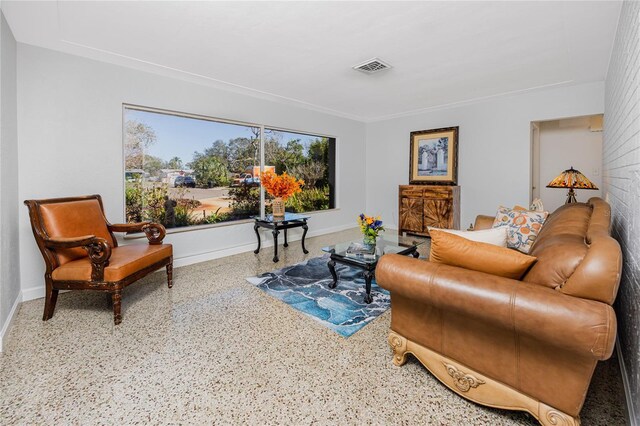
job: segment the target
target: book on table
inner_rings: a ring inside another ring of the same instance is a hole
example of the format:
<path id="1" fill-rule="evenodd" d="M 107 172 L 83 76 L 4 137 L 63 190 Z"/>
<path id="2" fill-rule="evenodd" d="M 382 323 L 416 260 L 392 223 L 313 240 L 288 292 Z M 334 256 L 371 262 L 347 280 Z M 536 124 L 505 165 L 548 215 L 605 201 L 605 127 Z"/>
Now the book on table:
<path id="1" fill-rule="evenodd" d="M 375 259 L 376 253 L 375 246 L 366 245 L 356 242 L 352 242 L 349 246 L 346 252 L 346 256 L 348 257 L 364 259 Z"/>

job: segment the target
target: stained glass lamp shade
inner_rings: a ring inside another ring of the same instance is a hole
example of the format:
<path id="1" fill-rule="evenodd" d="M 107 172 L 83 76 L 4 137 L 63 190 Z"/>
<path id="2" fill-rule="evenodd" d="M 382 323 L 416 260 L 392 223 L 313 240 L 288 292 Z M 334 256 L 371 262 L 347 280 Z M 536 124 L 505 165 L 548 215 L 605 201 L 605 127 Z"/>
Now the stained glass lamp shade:
<path id="1" fill-rule="evenodd" d="M 548 188 L 569 188 L 569 190 L 565 204 L 577 202 L 574 189 L 583 189 L 598 190 L 598 187 L 579 171 L 572 167 L 564 171 L 547 185 Z"/>

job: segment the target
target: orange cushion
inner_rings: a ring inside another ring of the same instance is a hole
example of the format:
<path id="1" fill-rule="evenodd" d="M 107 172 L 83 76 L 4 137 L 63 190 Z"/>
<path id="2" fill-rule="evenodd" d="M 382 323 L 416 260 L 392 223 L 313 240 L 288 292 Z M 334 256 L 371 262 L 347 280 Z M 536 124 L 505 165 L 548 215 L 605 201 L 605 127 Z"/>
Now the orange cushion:
<path id="1" fill-rule="evenodd" d="M 431 238 L 430 261 L 436 263 L 441 263 L 514 279 L 520 279 L 536 260 L 536 257 L 523 254 L 515 250 L 481 242 L 471 241 L 453 234 L 434 229 L 430 231 Z"/>
<path id="2" fill-rule="evenodd" d="M 104 271 L 104 282 L 117 282 L 155 263 L 172 256 L 172 245 L 168 244 L 159 245 L 137 244 L 123 246 L 112 248 L 112 254 L 109 260 L 109 264 Z M 52 274 L 53 280 L 84 281 L 91 281 L 92 264 L 88 257 L 83 258 L 71 261 L 55 269 Z"/>
<path id="3" fill-rule="evenodd" d="M 106 239 L 107 243 L 111 246 L 113 246 L 112 236 L 107 227 L 105 218 L 99 203 L 98 199 L 88 199 L 68 202 L 41 204 L 39 208 L 42 218 L 44 227 L 49 237 L 54 237 L 67 238 L 91 235 Z M 73 249 L 56 250 L 58 260 L 61 265 L 73 260 L 87 256 L 87 252 L 82 248 L 71 248 Z"/>

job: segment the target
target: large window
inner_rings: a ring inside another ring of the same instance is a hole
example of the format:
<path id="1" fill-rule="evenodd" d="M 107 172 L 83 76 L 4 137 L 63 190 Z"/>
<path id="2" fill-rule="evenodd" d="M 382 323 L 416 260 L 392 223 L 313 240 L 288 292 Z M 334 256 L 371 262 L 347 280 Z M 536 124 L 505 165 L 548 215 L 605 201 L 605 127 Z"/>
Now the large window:
<path id="1" fill-rule="evenodd" d="M 335 140 L 330 138 L 265 128 L 264 142 L 265 164 L 274 168 L 277 174 L 285 172 L 305 181 L 302 192 L 293 196 L 287 200 L 286 205 L 287 211 L 298 212 L 304 212 L 324 210 L 333 208 L 333 196 L 335 175 L 334 170 Z"/>
<path id="2" fill-rule="evenodd" d="M 305 181 L 303 191 L 287 200 L 286 209 L 291 212 L 307 212 L 334 208 L 335 156 L 335 139 L 327 137 L 269 128 L 254 124 L 233 123 L 197 116 L 130 106 L 124 106 L 124 121 L 125 201 L 127 222 L 149 220 L 161 223 L 170 228 L 209 224 L 246 219 L 263 211 L 270 213 L 269 197 L 261 206 L 260 170 L 274 170 L 278 173 L 286 172 Z M 261 164 L 262 152 L 264 152 L 264 165 Z"/>

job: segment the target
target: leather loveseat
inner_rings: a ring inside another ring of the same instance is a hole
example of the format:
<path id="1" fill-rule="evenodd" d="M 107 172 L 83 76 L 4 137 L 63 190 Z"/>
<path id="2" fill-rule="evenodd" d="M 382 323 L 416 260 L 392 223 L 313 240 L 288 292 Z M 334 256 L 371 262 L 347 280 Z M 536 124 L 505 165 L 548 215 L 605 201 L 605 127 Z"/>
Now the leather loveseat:
<path id="1" fill-rule="evenodd" d="M 389 339 L 395 365 L 403 365 L 409 352 L 444 384 L 462 396 L 478 403 L 499 408 L 528 411 L 544 425 L 578 425 L 580 413 L 596 363 L 611 356 L 616 338 L 616 317 L 612 307 L 619 285 L 622 263 L 621 247 L 610 235 L 610 206 L 600 198 L 591 198 L 589 202 L 564 205 L 549 216 L 529 254 L 537 257 L 537 261 L 519 281 L 442 264 L 395 255 L 384 255 L 377 266 L 376 277 L 379 285 L 391 292 L 392 319 Z M 484 229 L 491 226 L 493 218 L 479 215 L 474 229 Z"/>

